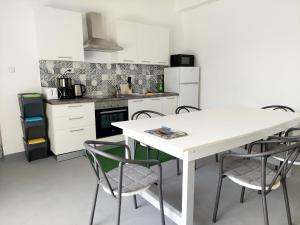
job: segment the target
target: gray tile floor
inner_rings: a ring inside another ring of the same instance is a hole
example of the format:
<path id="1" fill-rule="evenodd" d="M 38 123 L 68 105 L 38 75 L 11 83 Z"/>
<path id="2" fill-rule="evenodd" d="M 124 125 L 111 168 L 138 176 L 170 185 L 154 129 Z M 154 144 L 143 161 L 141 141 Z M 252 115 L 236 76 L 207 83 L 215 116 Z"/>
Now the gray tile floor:
<path id="1" fill-rule="evenodd" d="M 0 225 L 84 225 L 88 223 L 95 185 L 95 178 L 88 163 L 84 157 L 57 163 L 52 157 L 27 164 L 24 158 L 0 160 Z M 240 187 L 227 180 L 224 185 L 219 214 L 218 225 L 244 225 L 263 224 L 263 217 L 260 197 L 253 191 L 246 191 L 246 201 L 243 205 L 239 203 Z M 212 224 L 211 219 L 216 189 L 217 177 L 217 165 L 212 158 L 207 158 L 198 162 L 199 168 L 196 173 L 195 224 L 204 225 Z M 159 212 L 143 199 L 138 197 L 139 209 L 134 211 L 132 198 L 125 198 L 123 202 L 122 215 L 122 225 L 152 225 L 160 224 Z M 176 177 L 175 161 L 171 161 L 163 165 L 164 175 L 164 198 L 180 209 L 181 193 L 181 177 Z M 100 191 L 95 219 L 95 225 L 106 225 L 115 224 L 115 219 L 117 203 L 114 199 Z M 282 225 L 287 224 L 282 193 L 281 189 L 275 191 L 268 196 L 270 219 L 270 225 Z M 291 206 L 294 224 L 300 224 L 300 216 L 299 212 L 300 206 L 300 168 L 296 168 L 293 172 L 293 176 L 288 181 Z M 168 219 L 166 221 L 168 225 L 175 224 Z"/>

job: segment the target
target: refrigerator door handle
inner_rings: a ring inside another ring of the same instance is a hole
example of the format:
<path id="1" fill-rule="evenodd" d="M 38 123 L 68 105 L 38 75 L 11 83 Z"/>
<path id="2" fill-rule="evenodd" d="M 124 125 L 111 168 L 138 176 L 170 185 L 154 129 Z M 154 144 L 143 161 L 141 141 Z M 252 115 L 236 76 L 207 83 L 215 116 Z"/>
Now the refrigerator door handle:
<path id="1" fill-rule="evenodd" d="M 199 82 L 186 82 L 184 83 L 180 83 L 180 85 L 186 85 L 193 84 L 197 84 L 198 86 Z"/>

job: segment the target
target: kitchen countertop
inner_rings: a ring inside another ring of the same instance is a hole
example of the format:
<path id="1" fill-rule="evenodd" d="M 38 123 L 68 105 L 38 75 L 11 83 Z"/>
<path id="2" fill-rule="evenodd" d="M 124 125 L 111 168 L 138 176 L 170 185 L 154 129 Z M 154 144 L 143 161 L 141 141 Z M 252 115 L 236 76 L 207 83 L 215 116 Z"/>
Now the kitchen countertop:
<path id="1" fill-rule="evenodd" d="M 117 96 L 101 97 L 96 97 L 98 96 L 92 97 L 87 97 L 77 98 L 67 99 L 49 100 L 45 100 L 46 102 L 52 105 L 69 104 L 83 103 L 94 102 L 102 102 L 109 101 L 126 100 L 135 99 L 148 98 L 165 97 L 172 96 L 176 96 L 180 95 L 178 93 L 166 92 L 164 93 L 154 93 L 154 95 L 146 95 L 142 94 L 122 95 Z"/>

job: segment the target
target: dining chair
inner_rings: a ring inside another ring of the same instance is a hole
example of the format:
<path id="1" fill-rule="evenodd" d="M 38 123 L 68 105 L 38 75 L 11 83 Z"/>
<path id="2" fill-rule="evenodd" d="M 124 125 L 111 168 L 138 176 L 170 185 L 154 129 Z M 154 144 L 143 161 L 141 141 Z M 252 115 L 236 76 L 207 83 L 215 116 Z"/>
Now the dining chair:
<path id="1" fill-rule="evenodd" d="M 180 106 L 176 108 L 175 113 L 176 114 L 180 114 L 180 112 L 184 110 L 186 112 L 197 111 L 201 111 L 202 109 L 192 106 Z"/>
<path id="2" fill-rule="evenodd" d="M 295 110 L 290 107 L 282 105 L 268 105 L 270 106 L 265 106 L 260 109 L 275 110 L 281 110 L 287 112 L 295 112 Z M 268 148 L 271 149 L 278 147 L 277 144 L 272 144 L 274 145 L 269 145 Z M 280 132 L 274 135 L 278 136 L 282 136 L 285 132 L 283 131 L 281 132 Z M 262 148 L 263 148 L 261 144 L 260 151 L 261 152 L 262 152 Z M 249 149 L 247 147 L 247 145 L 245 149 Z"/>
<path id="3" fill-rule="evenodd" d="M 260 190 L 263 204 L 264 224 L 269 225 L 269 220 L 266 196 L 272 191 L 279 188 L 282 185 L 285 202 L 288 224 L 292 225 L 292 221 L 291 216 L 286 181 L 286 176 L 295 160 L 298 158 L 300 150 L 300 143 L 299 137 L 295 138 L 291 137 L 285 137 L 284 139 L 280 139 L 257 141 L 248 145 L 251 150 L 255 145 L 259 145 L 263 144 L 264 146 L 275 143 L 290 143 L 290 145 L 275 150 L 258 153 L 243 154 L 231 153 L 226 153 L 221 156 L 219 168 L 219 179 L 213 217 L 213 222 L 217 222 L 217 214 L 218 210 L 223 179 L 227 177 L 228 178 L 235 183 L 242 186 L 242 192 L 240 202 L 243 203 L 244 201 L 245 188 L 256 190 Z M 281 153 L 285 153 L 285 158 L 278 170 L 273 170 L 268 161 L 270 157 Z"/>
<path id="4" fill-rule="evenodd" d="M 203 110 L 200 108 L 196 108 L 198 107 L 183 105 L 185 106 L 180 106 L 175 109 L 175 114 L 180 114 L 183 110 L 183 112 L 187 113 L 195 111 L 199 111 Z M 195 161 L 195 171 L 197 168 L 197 161 Z M 218 156 L 216 153 L 216 163 L 218 160 Z"/>
<path id="5" fill-rule="evenodd" d="M 180 106 L 176 108 L 175 113 L 176 114 L 181 114 L 179 113 L 183 110 L 187 112 L 196 111 L 200 111 L 203 109 L 191 106 Z M 218 154 L 215 154 L 215 161 L 218 162 L 219 160 Z M 195 163 L 195 168 L 197 168 L 197 166 Z"/>
<path id="6" fill-rule="evenodd" d="M 155 111 L 149 110 L 142 110 L 136 112 L 131 116 L 131 120 L 136 120 L 144 118 L 151 118 L 154 116 L 166 116 L 163 114 Z M 156 150 L 153 148 L 152 147 L 140 142 L 139 144 L 144 147 L 146 148 L 147 154 L 147 160 L 149 160 L 150 159 L 151 151 Z M 179 159 L 177 158 L 176 157 L 177 175 L 180 175 L 179 163 Z M 136 140 L 134 144 L 135 148 L 134 157 L 135 159 L 136 154 L 137 150 L 136 152 L 138 142 Z M 156 156 L 158 161 L 159 157 L 159 150 L 157 150 L 157 154 Z"/>
<path id="7" fill-rule="evenodd" d="M 288 112 L 295 112 L 295 110 L 290 107 L 282 105 L 268 105 L 270 106 L 266 106 L 262 107 L 262 109 L 266 109 L 279 110 L 277 109 L 282 110 Z"/>
<path id="8" fill-rule="evenodd" d="M 300 136 L 293 135 L 292 137 L 292 134 L 292 133 L 296 131 L 300 131 L 300 128 L 291 128 L 287 130 L 282 138 L 286 137 L 289 138 L 291 137 L 295 138 L 299 137 L 300 139 Z M 280 166 L 284 161 L 286 156 L 285 153 L 280 153 L 275 155 L 272 157 L 280 162 Z M 299 157 L 294 161 L 293 165 L 298 166 L 300 166 L 300 157 Z M 272 139 L 272 137 L 268 138 L 271 139 Z"/>
<path id="9" fill-rule="evenodd" d="M 179 113 L 183 110 L 187 112 L 196 111 L 200 111 L 203 109 L 191 106 L 180 106 L 176 108 L 175 113 L 176 114 L 181 114 Z M 215 154 L 215 161 L 217 162 L 219 161 L 218 154 Z M 195 163 L 195 169 L 197 169 L 197 163 Z"/>
<path id="10" fill-rule="evenodd" d="M 154 184 L 158 184 L 161 219 L 162 225 L 165 225 L 165 221 L 163 204 L 162 183 L 162 170 L 161 163 L 157 160 L 131 160 L 131 152 L 129 146 L 122 144 L 108 142 L 94 141 L 85 141 L 84 146 L 86 151 L 86 155 L 90 162 L 97 178 L 97 182 L 95 195 L 89 224 L 92 225 L 93 223 L 99 188 L 100 184 L 104 191 L 118 200 L 118 208 L 117 225 L 120 225 L 121 209 L 122 197 L 133 196 L 136 209 L 137 207 L 136 195 L 149 189 Z M 101 162 L 100 157 L 118 162 L 119 166 L 107 172 L 104 171 L 103 166 Z M 123 148 L 126 154 L 125 158 L 108 153 L 108 152 L 104 150 L 113 147 Z M 158 165 L 159 170 L 159 174 L 144 166 L 147 165 Z"/>
<path id="11" fill-rule="evenodd" d="M 265 106 L 260 109 L 273 110 L 281 110 L 287 112 L 295 112 L 295 110 L 290 107 L 282 105 L 268 105 L 270 106 Z M 282 147 L 282 145 L 280 142 L 279 144 L 275 143 L 273 144 L 268 145 L 268 150 L 272 150 L 273 149 Z M 258 153 L 263 152 L 263 146 L 261 143 L 260 148 L 251 149 L 252 152 L 254 153 L 254 152 Z M 274 135 L 281 137 L 285 132 L 283 131 L 276 134 Z M 245 145 L 245 150 L 247 150 L 249 151 L 248 145 Z M 261 192 L 259 189 L 258 194 L 261 194 Z M 276 167 L 275 165 L 275 169 L 278 169 L 277 165 Z"/>
<path id="12" fill-rule="evenodd" d="M 291 108 L 287 106 L 281 105 L 271 105 L 267 106 L 261 107 L 261 109 L 274 110 L 282 110 L 286 112 L 295 112 L 294 109 Z M 258 153 L 263 151 L 263 145 L 261 145 L 260 148 L 257 148 L 253 150 L 253 149 L 250 151 Z M 278 147 L 276 143 L 272 145 L 268 145 L 269 150 L 274 148 Z M 278 136 L 282 136 L 285 132 L 283 131 L 281 132 L 280 132 L 274 135 Z M 248 145 L 245 145 L 245 150 L 249 150 Z M 280 148 L 280 143 L 279 146 Z M 260 194 L 260 191 L 259 192 Z"/>

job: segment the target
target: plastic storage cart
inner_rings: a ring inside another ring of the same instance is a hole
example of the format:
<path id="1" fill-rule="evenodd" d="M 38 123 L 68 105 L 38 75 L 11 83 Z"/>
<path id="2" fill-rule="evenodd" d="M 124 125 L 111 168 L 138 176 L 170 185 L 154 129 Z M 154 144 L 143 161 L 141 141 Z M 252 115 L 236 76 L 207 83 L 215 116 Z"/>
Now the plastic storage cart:
<path id="1" fill-rule="evenodd" d="M 23 133 L 23 139 L 26 157 L 29 162 L 35 160 L 48 157 L 48 144 L 46 118 L 45 116 L 43 100 L 41 94 L 37 93 L 23 93 L 18 95 L 19 102 L 20 108 L 20 116 L 22 125 Z"/>

